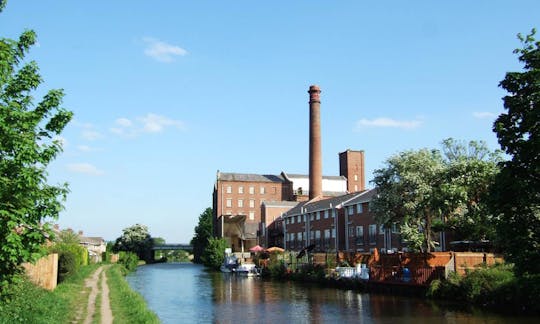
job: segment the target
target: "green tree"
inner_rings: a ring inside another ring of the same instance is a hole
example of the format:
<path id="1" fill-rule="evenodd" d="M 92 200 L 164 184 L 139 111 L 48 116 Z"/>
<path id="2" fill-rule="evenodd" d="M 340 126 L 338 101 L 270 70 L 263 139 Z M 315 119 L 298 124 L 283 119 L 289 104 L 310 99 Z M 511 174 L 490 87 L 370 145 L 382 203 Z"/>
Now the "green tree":
<path id="1" fill-rule="evenodd" d="M 207 208 L 199 217 L 198 224 L 195 228 L 195 234 L 190 243 L 193 247 L 193 251 L 194 257 L 193 262 L 198 263 L 202 263 L 202 256 L 208 244 L 208 239 L 212 237 L 213 229 L 212 221 L 213 213 L 212 208 Z"/>
<path id="2" fill-rule="evenodd" d="M 70 228 L 61 231 L 57 234 L 55 238 L 55 242 L 63 243 L 68 244 L 76 244 L 76 245 L 80 244 L 80 236 L 71 229 Z"/>
<path id="3" fill-rule="evenodd" d="M 203 264 L 208 267 L 218 270 L 223 263 L 224 257 L 225 249 L 229 247 L 227 241 L 222 238 L 217 238 L 211 237 L 208 239 L 208 243 L 203 253 L 202 258 Z"/>
<path id="4" fill-rule="evenodd" d="M 514 263 L 517 274 L 540 274 L 540 128 L 540 42 L 534 39 L 535 29 L 527 36 L 517 35 L 524 48 L 514 50 L 523 66 L 523 72 L 508 72 L 499 85 L 509 93 L 503 99 L 506 112 L 501 114 L 494 123 L 493 129 L 504 152 L 512 158 L 502 164 L 502 169 L 496 180 L 492 193 L 492 210 L 498 215 L 497 232 L 498 238 L 507 260 Z"/>
<path id="5" fill-rule="evenodd" d="M 72 117 L 72 113 L 60 107 L 64 95 L 62 90 L 51 90 L 35 105 L 32 94 L 42 82 L 36 61 L 24 62 L 25 55 L 36 41 L 36 34 L 30 30 L 25 30 L 17 40 L 0 38 L 0 258 L 0 285 L 10 281 L 21 263 L 37 259 L 44 250 L 41 246 L 52 233 L 50 224 L 44 223 L 44 220 L 57 218 L 68 191 L 67 184 L 53 186 L 47 183 L 47 166 L 62 150 L 62 143 L 58 136 Z M 0 1 L 0 12 L 7 2 Z"/>
<path id="6" fill-rule="evenodd" d="M 387 226 L 398 223 L 401 228 L 401 233 L 408 242 L 411 249 L 429 252 L 435 247 L 434 233 L 443 230 L 452 230 L 457 239 L 489 239 L 494 231 L 486 205 L 486 197 L 494 178 L 498 171 L 497 163 L 500 159 L 500 153 L 488 151 L 485 143 L 472 141 L 466 144 L 452 139 L 447 139 L 442 142 L 443 151 L 424 149 L 399 153 L 386 161 L 386 167 L 375 171 L 374 180 L 378 193 L 372 203 L 378 222 Z"/>
<path id="7" fill-rule="evenodd" d="M 444 216 L 438 228 L 453 232 L 455 240 L 493 240 L 495 235 L 494 220 L 488 205 L 490 189 L 500 169 L 497 163 L 502 162 L 501 151 L 489 151 L 485 142 L 471 141 L 467 143 L 457 141 L 451 138 L 443 141 L 444 172 L 440 190 L 440 199 L 438 203 Z"/>
<path id="8" fill-rule="evenodd" d="M 378 222 L 388 226 L 394 223 L 400 224 L 406 231 L 401 234 L 410 244 L 410 248 L 427 252 L 431 251 L 435 244 L 432 235 L 432 227 L 433 221 L 441 216 L 437 207 L 438 194 L 443 166 L 443 159 L 439 151 L 423 149 L 416 151 L 407 151 L 397 154 L 386 161 L 386 168 L 375 170 L 373 183 L 377 186 L 378 193 L 372 204 Z M 423 240 L 418 244 L 418 236 L 422 236 Z"/>
<path id="9" fill-rule="evenodd" d="M 123 234 L 118 238 L 116 240 L 113 250 L 117 252 L 121 251 L 132 252 L 136 254 L 140 260 L 151 261 L 151 249 L 153 246 L 153 241 L 148 229 L 147 225 L 136 224 L 127 228 L 123 229 Z"/>

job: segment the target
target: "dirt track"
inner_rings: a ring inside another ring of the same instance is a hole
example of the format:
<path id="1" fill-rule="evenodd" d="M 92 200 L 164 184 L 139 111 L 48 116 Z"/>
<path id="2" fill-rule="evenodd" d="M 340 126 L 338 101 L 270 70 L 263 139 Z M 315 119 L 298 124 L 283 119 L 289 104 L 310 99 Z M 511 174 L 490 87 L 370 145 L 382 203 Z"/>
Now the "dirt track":
<path id="1" fill-rule="evenodd" d="M 106 266 L 100 266 L 85 282 L 85 286 L 90 289 L 88 300 L 86 317 L 83 323 L 86 324 L 92 324 L 96 311 L 96 299 L 99 294 L 101 294 L 100 315 L 100 319 L 99 323 L 104 324 L 112 324 L 113 320 L 113 317 L 110 305 L 109 296 L 109 290 L 105 273 Z M 100 281 L 101 277 L 101 285 L 99 285 Z"/>

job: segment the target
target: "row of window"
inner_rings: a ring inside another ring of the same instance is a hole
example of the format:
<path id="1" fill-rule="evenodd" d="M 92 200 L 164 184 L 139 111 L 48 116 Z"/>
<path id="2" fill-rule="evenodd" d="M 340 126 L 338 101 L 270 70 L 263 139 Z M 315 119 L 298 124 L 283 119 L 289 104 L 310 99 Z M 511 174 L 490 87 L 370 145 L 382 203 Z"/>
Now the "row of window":
<path id="1" fill-rule="evenodd" d="M 309 238 L 307 236 L 305 232 L 290 233 L 286 233 L 285 236 L 285 240 L 290 242 L 291 241 L 304 241 L 310 239 L 314 239 L 317 240 L 321 238 L 321 234 L 324 234 L 323 238 L 326 239 L 335 238 L 336 234 L 335 229 L 326 229 L 323 231 L 318 230 L 310 231 L 309 234 Z"/>
<path id="2" fill-rule="evenodd" d="M 310 221 L 319 220 L 322 218 L 326 219 L 335 217 L 335 211 L 333 210 L 326 210 L 322 212 L 320 211 L 316 212 L 302 215 L 297 215 L 286 219 L 286 224 L 292 224 L 306 222 L 307 217 L 309 217 Z"/>
<path id="3" fill-rule="evenodd" d="M 229 185 L 225 187 L 225 192 L 231 194 L 233 190 L 232 186 Z M 255 186 L 249 186 L 248 189 L 248 193 L 251 194 L 255 194 Z M 266 187 L 262 186 L 260 186 L 259 189 L 259 194 L 266 194 Z M 244 194 L 244 186 L 240 186 L 236 189 L 238 190 L 238 194 Z M 275 194 L 277 193 L 277 187 L 272 187 L 272 193 Z"/>
<path id="4" fill-rule="evenodd" d="M 229 208 L 232 208 L 233 206 L 232 199 L 227 197 L 225 206 Z M 237 206 L 235 207 L 243 208 L 244 206 L 244 199 L 238 199 L 237 202 Z M 255 208 L 255 201 L 254 199 L 250 199 L 249 202 L 249 208 Z"/>

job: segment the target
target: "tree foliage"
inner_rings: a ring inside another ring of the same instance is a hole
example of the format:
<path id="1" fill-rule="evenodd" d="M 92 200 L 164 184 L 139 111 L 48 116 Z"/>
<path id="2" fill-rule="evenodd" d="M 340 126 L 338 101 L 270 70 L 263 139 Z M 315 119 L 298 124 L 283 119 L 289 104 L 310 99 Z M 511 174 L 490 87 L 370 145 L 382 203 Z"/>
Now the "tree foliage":
<path id="1" fill-rule="evenodd" d="M 202 263 L 202 256 L 208 244 L 208 238 L 212 237 L 213 229 L 213 225 L 212 221 L 213 213 L 212 208 L 208 208 L 199 216 L 198 225 L 194 228 L 195 234 L 190 243 L 193 247 L 193 253 L 194 255 L 193 262 L 198 263 Z"/>
<path id="2" fill-rule="evenodd" d="M 535 29 L 530 34 L 526 36 L 517 34 L 524 48 L 514 50 L 523 66 L 523 72 L 508 72 L 499 85 L 509 93 L 503 99 L 506 112 L 501 114 L 494 123 L 493 130 L 497 135 L 500 146 L 512 158 L 502 163 L 502 171 L 498 176 L 493 190 L 492 201 L 493 212 L 499 216 L 497 231 L 500 243 L 506 255 L 507 260 L 514 263 L 517 274 L 540 274 L 540 120 L 540 42 L 534 39 Z"/>
<path id="3" fill-rule="evenodd" d="M 229 247 L 229 246 L 226 240 L 222 238 L 217 238 L 211 237 L 208 239 L 208 243 L 203 253 L 202 258 L 203 264 L 208 267 L 218 270 L 223 262 L 224 258 L 225 249 Z"/>
<path id="4" fill-rule="evenodd" d="M 131 252 L 135 253 L 139 259 L 149 261 L 150 259 L 150 253 L 153 246 L 153 240 L 146 225 L 136 224 L 127 228 L 123 229 L 123 234 L 117 238 L 113 250 L 116 252 L 122 251 Z"/>
<path id="5" fill-rule="evenodd" d="M 22 33 L 18 40 L 0 38 L 0 258 L 0 284 L 11 278 L 21 263 L 34 260 L 41 255 L 43 243 L 52 232 L 49 224 L 43 224 L 44 220 L 57 218 L 68 191 L 67 184 L 53 186 L 47 183 L 47 166 L 62 150 L 62 143 L 58 136 L 72 117 L 72 112 L 60 107 L 63 99 L 63 90 L 57 89 L 48 91 L 39 103 L 35 104 L 32 94 L 42 82 L 36 62 L 24 60 L 25 56 L 36 40 L 36 35 L 31 29 Z M 5 5 L 5 1 L 0 1 L 0 12 Z"/>
<path id="6" fill-rule="evenodd" d="M 402 236 L 407 240 L 411 249 L 429 252 L 436 246 L 435 231 L 452 230 L 458 239 L 487 239 L 493 231 L 488 229 L 490 222 L 486 223 L 490 216 L 486 211 L 485 197 L 497 171 L 497 163 L 500 159 L 498 152 L 490 152 L 483 142 L 472 141 L 466 144 L 452 139 L 447 139 L 442 142 L 443 151 L 423 149 L 402 152 L 388 159 L 385 167 L 374 171 L 374 182 L 378 192 L 372 204 L 378 222 L 387 226 L 399 223 Z"/>

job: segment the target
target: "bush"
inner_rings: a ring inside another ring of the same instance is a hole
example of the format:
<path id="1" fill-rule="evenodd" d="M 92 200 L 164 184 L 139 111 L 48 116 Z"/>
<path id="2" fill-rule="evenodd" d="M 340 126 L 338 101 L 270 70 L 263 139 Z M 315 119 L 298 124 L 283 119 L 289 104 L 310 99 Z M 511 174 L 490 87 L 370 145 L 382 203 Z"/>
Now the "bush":
<path id="1" fill-rule="evenodd" d="M 473 305 L 479 305 L 511 312 L 524 312 L 534 314 L 540 312 L 540 275 L 517 277 L 515 276 L 513 267 L 508 265 L 496 265 L 492 267 L 485 267 L 467 272 L 465 276 L 460 276 L 453 272 L 446 280 L 436 280 L 432 282 L 427 292 L 427 296 L 432 298 L 453 300 L 466 302 Z"/>
<path id="2" fill-rule="evenodd" d="M 205 266 L 218 270 L 222 264 L 224 259 L 224 253 L 226 248 L 228 248 L 228 244 L 227 241 L 221 238 L 214 238 L 212 237 L 208 239 L 208 243 L 205 249 L 201 258 Z"/>
<path id="3" fill-rule="evenodd" d="M 128 271 L 132 271 L 135 270 L 138 265 L 139 259 L 136 253 L 132 252 L 119 251 L 119 260 L 118 262 L 124 266 Z"/>
<path id="4" fill-rule="evenodd" d="M 58 264 L 58 283 L 64 282 L 66 278 L 73 274 L 77 272 L 78 267 L 75 254 L 71 251 L 62 251 L 59 253 Z"/>
<path id="5" fill-rule="evenodd" d="M 58 253 L 59 257 L 58 276 L 58 283 L 63 282 L 68 276 L 72 275 L 78 271 L 80 267 L 88 264 L 88 251 L 83 247 L 77 244 L 69 243 L 57 243 L 50 248 L 51 253 Z"/>

